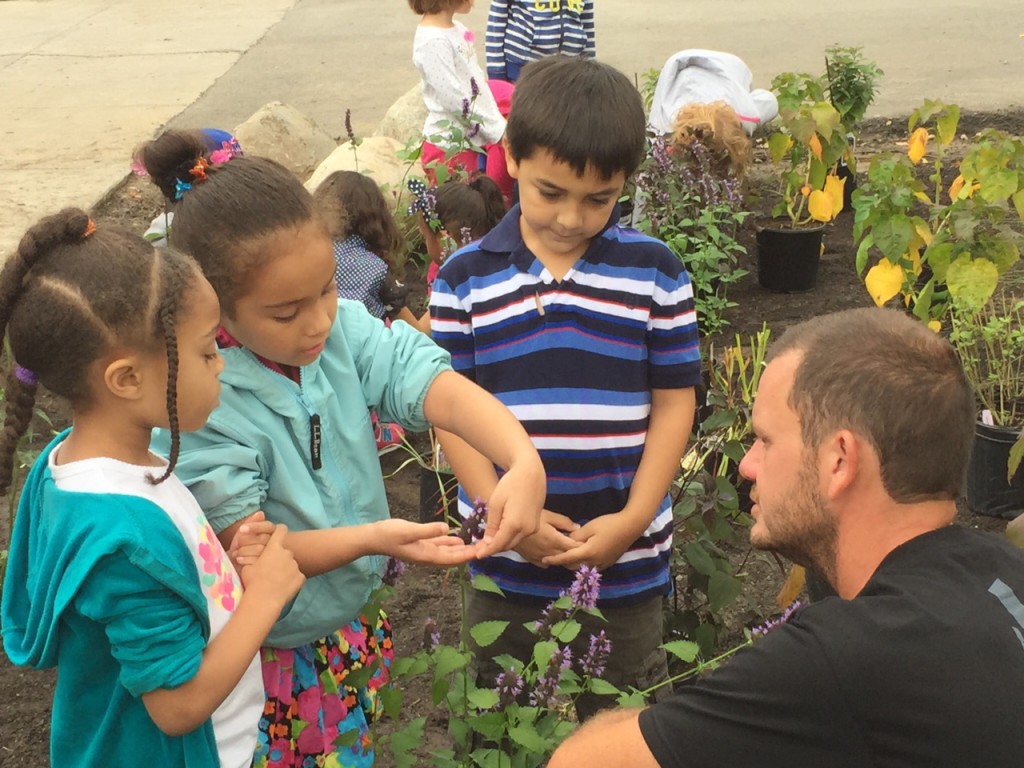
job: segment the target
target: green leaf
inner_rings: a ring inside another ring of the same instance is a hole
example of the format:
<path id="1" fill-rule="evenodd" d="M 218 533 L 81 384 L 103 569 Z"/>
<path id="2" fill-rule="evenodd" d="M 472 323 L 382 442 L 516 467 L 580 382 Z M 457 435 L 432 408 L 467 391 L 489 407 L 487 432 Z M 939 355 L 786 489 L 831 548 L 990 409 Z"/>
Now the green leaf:
<path id="1" fill-rule="evenodd" d="M 1008 199 L 1018 192 L 1018 175 L 1016 170 L 1004 168 L 985 174 L 977 193 L 981 198 L 990 202 L 997 202 Z"/>
<path id="2" fill-rule="evenodd" d="M 863 278 L 864 273 L 867 266 L 869 251 L 873 244 L 874 240 L 873 234 L 869 234 L 864 237 L 859 246 L 856 255 L 856 269 L 858 274 Z"/>
<path id="3" fill-rule="evenodd" d="M 691 663 L 696 659 L 700 651 L 698 644 L 690 641 L 681 640 L 664 643 L 661 647 L 667 652 L 671 654 L 685 663 Z"/>
<path id="4" fill-rule="evenodd" d="M 595 694 L 600 695 L 618 695 L 623 692 L 610 682 L 600 678 L 592 678 L 589 683 L 590 691 Z"/>
<path id="5" fill-rule="evenodd" d="M 354 746 L 360 739 L 360 728 L 353 728 L 351 729 L 339 734 L 332 742 L 335 746 L 344 748 Z"/>
<path id="6" fill-rule="evenodd" d="M 731 575 L 720 571 L 716 571 L 709 576 L 708 598 L 710 611 L 716 614 L 729 605 L 741 594 L 743 586 L 742 581 Z"/>
<path id="7" fill-rule="evenodd" d="M 634 690 L 628 693 L 624 692 L 620 694 L 616 701 L 616 705 L 621 708 L 639 708 L 644 707 L 647 703 L 643 694 L 638 691 Z"/>
<path id="8" fill-rule="evenodd" d="M 768 142 L 769 149 L 773 162 L 777 164 L 781 162 L 786 153 L 790 148 L 792 140 L 788 135 L 780 132 L 776 132 L 769 137 Z"/>
<path id="9" fill-rule="evenodd" d="M 470 634 L 475 642 L 481 647 L 487 647 L 493 644 L 502 634 L 510 623 L 507 621 L 485 621 L 477 624 L 470 629 Z"/>
<path id="10" fill-rule="evenodd" d="M 508 735 L 516 744 L 531 752 L 538 754 L 544 754 L 548 752 L 553 745 L 539 735 L 534 729 L 520 725 L 509 728 Z"/>
<path id="11" fill-rule="evenodd" d="M 471 579 L 472 586 L 479 591 L 492 593 L 504 596 L 504 594 L 498 585 L 489 577 L 483 574 L 476 574 Z"/>
<path id="12" fill-rule="evenodd" d="M 504 756 L 502 752 L 493 748 L 482 748 L 473 751 L 470 756 L 474 763 L 481 768 L 501 768 L 501 764 Z"/>
<path id="13" fill-rule="evenodd" d="M 456 648 L 449 646 L 440 646 L 435 653 L 435 679 L 442 678 L 455 671 L 466 667 L 470 660 L 470 654 L 459 652 Z"/>
<path id="14" fill-rule="evenodd" d="M 910 240 L 915 235 L 915 229 L 909 218 L 901 214 L 896 214 L 889 218 L 881 220 L 873 229 L 874 243 L 890 261 L 896 262 L 907 253 Z"/>
<path id="15" fill-rule="evenodd" d="M 938 136 L 941 143 L 948 146 L 955 137 L 961 110 L 955 105 L 949 105 L 944 113 L 936 120 L 936 127 Z"/>
<path id="16" fill-rule="evenodd" d="M 397 720 L 400 714 L 403 702 L 403 695 L 400 688 L 390 685 L 383 685 L 378 690 L 385 714 L 389 718 Z"/>
<path id="17" fill-rule="evenodd" d="M 419 760 L 413 751 L 422 743 L 426 717 L 418 717 L 402 728 L 397 730 L 392 734 L 390 742 L 391 752 L 396 768 L 413 768 Z"/>
<path id="18" fill-rule="evenodd" d="M 1024 221 L 1024 190 L 1022 190 L 1013 195 L 1012 201 L 1019 217 Z"/>
<path id="19" fill-rule="evenodd" d="M 477 689 L 471 692 L 468 697 L 468 701 L 471 706 L 479 710 L 488 710 L 494 708 L 499 703 L 499 695 L 494 689 Z"/>
<path id="20" fill-rule="evenodd" d="M 448 694 L 450 687 L 450 683 L 446 677 L 435 677 L 431 686 L 431 696 L 433 704 L 436 707 L 443 701 Z"/>
<path id="21" fill-rule="evenodd" d="M 718 571 L 714 563 L 711 557 L 699 542 L 689 542 L 684 546 L 683 551 L 686 560 L 697 572 L 709 577 Z"/>
<path id="22" fill-rule="evenodd" d="M 426 672 L 429 666 L 427 660 L 418 654 L 416 656 L 395 658 L 391 666 L 390 673 L 392 679 L 413 676 Z"/>
<path id="23" fill-rule="evenodd" d="M 533 659 L 537 669 L 541 670 L 545 669 L 552 658 L 558 651 L 558 645 L 553 639 L 536 643 L 533 650 Z"/>
<path id="24" fill-rule="evenodd" d="M 372 677 L 379 668 L 381 660 L 377 659 L 371 664 L 362 668 L 350 670 L 345 679 L 345 685 L 355 689 L 366 687 Z"/>
<path id="25" fill-rule="evenodd" d="M 571 619 L 567 619 L 556 623 L 552 628 L 552 635 L 555 639 L 564 644 L 569 644 L 578 636 L 581 630 L 581 626 L 578 621 Z"/>
<path id="26" fill-rule="evenodd" d="M 982 258 L 974 259 L 966 252 L 956 259 L 949 267 L 946 274 L 946 280 L 950 294 L 958 306 L 974 311 L 980 310 L 995 291 L 998 281 L 998 271 L 994 263 Z"/>

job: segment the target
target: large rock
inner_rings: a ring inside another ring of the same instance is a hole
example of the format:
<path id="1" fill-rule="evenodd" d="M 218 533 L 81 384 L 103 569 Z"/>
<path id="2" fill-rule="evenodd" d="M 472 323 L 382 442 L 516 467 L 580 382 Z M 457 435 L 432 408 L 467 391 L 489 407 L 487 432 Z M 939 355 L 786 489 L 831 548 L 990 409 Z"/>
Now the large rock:
<path id="1" fill-rule="evenodd" d="M 270 158 L 282 164 L 304 179 L 337 147 L 336 142 L 322 129 L 308 117 L 294 108 L 280 102 L 272 102 L 263 106 L 247 120 L 235 129 L 235 134 L 246 153 Z"/>
<path id="2" fill-rule="evenodd" d="M 395 199 L 399 197 L 404 201 L 408 194 L 407 182 L 410 177 L 423 178 L 422 167 L 419 162 L 410 163 L 400 158 L 398 154 L 405 146 L 396 139 L 382 136 L 364 138 L 355 150 L 348 141 L 337 147 L 316 169 L 305 185 L 312 192 L 331 173 L 342 170 L 357 171 L 373 178 L 384 191 L 387 198 L 403 210 L 402 202 Z"/>
<path id="3" fill-rule="evenodd" d="M 1019 548 L 1024 549 L 1024 513 L 1009 522 L 1006 527 L 1005 534 L 1008 539 Z"/>
<path id="4" fill-rule="evenodd" d="M 373 136 L 381 136 L 395 139 L 403 145 L 420 141 L 423 127 L 427 114 L 421 91 L 421 87 L 418 83 L 391 105 Z"/>

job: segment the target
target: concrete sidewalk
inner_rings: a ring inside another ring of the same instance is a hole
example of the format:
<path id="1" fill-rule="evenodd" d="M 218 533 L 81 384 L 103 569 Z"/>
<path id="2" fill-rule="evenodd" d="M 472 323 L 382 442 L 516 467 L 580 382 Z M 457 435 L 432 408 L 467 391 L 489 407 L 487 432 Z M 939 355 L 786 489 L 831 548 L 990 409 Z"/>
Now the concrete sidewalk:
<path id="1" fill-rule="evenodd" d="M 234 128 L 267 101 L 283 100 L 311 117 L 333 136 L 341 136 L 345 108 L 351 109 L 357 134 L 370 135 L 390 104 L 418 81 L 411 60 L 411 43 L 417 19 L 404 0 L 0 0 L 0 256 L 10 251 L 29 222 L 68 203 L 90 206 L 125 176 L 130 149 L 165 125 Z M 957 103 L 966 109 L 989 110 L 1024 106 L 1024 7 L 1019 0 L 935 0 L 914 6 L 883 0 L 800 4 L 787 0 L 596 0 L 598 54 L 631 76 L 659 66 L 675 51 L 692 46 L 732 51 L 748 61 L 758 87 L 767 87 L 775 73 L 787 70 L 822 71 L 824 47 L 834 43 L 859 46 L 886 71 L 871 115 L 905 116 L 927 97 Z M 476 0 L 477 7 L 462 20 L 477 33 L 481 60 L 488 2 Z"/>
<path id="2" fill-rule="evenodd" d="M 9 0 L 0 3 L 0 98 L 4 109 L 0 124 L 0 256 L 13 250 L 23 230 L 41 215 L 69 204 L 89 207 L 126 175 L 131 148 L 195 101 L 282 17 L 296 0 L 174 0 L 168 3 L 151 0 Z"/>

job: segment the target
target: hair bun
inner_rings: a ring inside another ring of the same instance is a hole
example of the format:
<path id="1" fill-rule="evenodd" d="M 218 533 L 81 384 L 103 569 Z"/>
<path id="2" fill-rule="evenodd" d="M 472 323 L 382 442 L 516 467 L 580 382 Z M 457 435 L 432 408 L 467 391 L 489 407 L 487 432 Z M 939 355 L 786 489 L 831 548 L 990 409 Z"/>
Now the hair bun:
<path id="1" fill-rule="evenodd" d="M 48 252 L 59 245 L 79 242 L 86 234 L 90 224 L 90 219 L 87 213 L 80 209 L 68 207 L 56 214 L 44 218 L 26 232 L 18 245 L 18 253 L 28 264 L 32 264 L 43 254 Z"/>

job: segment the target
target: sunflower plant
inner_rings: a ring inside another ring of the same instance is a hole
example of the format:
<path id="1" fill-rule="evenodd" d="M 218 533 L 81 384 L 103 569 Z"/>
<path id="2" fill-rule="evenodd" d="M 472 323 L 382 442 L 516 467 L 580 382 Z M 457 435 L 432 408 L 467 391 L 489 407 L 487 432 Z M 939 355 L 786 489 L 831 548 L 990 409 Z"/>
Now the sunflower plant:
<path id="1" fill-rule="evenodd" d="M 966 150 L 951 183 L 946 155 L 957 134 L 960 112 L 959 107 L 928 100 L 909 118 L 907 152 L 878 155 L 871 161 L 866 183 L 853 193 L 854 239 L 859 242 L 856 260 L 858 273 L 864 276 L 866 288 L 879 307 L 898 295 L 919 319 L 937 329 L 952 305 L 978 312 L 995 293 L 1000 277 L 1019 260 L 1021 236 L 1018 230 L 1024 215 L 1024 140 L 992 129 L 979 133 Z"/>
<path id="2" fill-rule="evenodd" d="M 836 176 L 836 165 L 846 150 L 847 145 L 840 114 L 827 98 L 825 79 L 804 73 L 785 72 L 778 75 L 772 80 L 772 89 L 779 102 L 778 130 L 768 138 L 768 146 L 773 162 L 779 172 L 779 199 L 771 214 L 777 218 L 788 218 L 790 228 L 796 228 L 831 221 L 842 211 L 844 180 Z"/>

